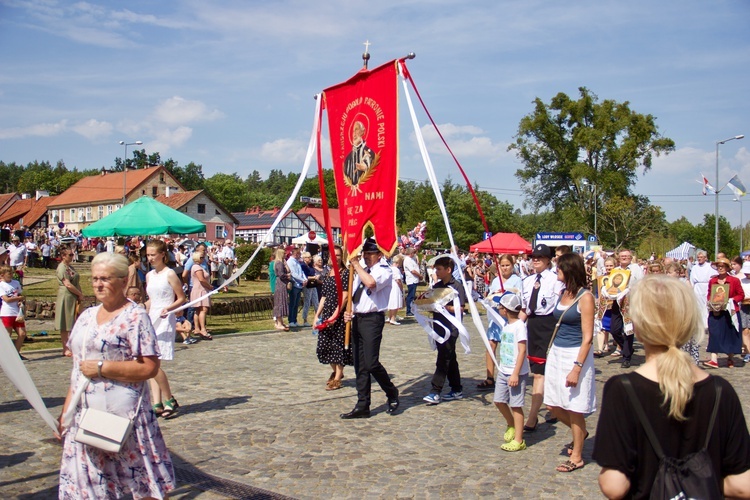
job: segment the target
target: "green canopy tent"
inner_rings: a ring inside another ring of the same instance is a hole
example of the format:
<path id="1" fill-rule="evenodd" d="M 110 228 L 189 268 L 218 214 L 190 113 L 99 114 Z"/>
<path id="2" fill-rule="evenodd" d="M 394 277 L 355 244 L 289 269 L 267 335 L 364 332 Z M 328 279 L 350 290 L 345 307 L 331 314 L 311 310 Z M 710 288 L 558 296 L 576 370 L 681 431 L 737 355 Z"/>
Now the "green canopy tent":
<path id="1" fill-rule="evenodd" d="M 187 234 L 205 232 L 206 225 L 147 196 L 144 196 L 134 202 L 127 204 L 122 208 L 83 229 L 83 236 L 90 237 L 125 236 L 171 234 Z"/>

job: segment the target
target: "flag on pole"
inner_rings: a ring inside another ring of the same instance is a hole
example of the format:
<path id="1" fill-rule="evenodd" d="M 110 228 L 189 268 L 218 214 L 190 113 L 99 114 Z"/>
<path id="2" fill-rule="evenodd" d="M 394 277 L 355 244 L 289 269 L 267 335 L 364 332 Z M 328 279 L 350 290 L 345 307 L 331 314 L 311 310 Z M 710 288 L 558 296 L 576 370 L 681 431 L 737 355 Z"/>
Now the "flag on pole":
<path id="1" fill-rule="evenodd" d="M 372 228 L 379 247 L 388 256 L 397 246 L 396 208 L 398 171 L 398 98 L 397 61 L 392 61 L 372 70 L 362 69 L 347 81 L 326 89 L 323 94 L 323 103 L 327 112 L 335 181 L 342 225 L 342 236 L 345 249 L 350 254 L 356 251 L 363 243 L 364 230 L 368 226 Z"/>
<path id="2" fill-rule="evenodd" d="M 709 190 L 713 192 L 715 192 L 715 188 L 711 185 L 705 175 L 701 174 L 702 178 L 702 182 L 703 186 L 702 193 L 704 196 L 707 195 L 707 190 Z"/>
<path id="3" fill-rule="evenodd" d="M 747 192 L 745 187 L 738 177 L 739 176 L 735 175 L 727 182 L 727 186 L 733 191 L 738 198 L 745 195 Z"/>

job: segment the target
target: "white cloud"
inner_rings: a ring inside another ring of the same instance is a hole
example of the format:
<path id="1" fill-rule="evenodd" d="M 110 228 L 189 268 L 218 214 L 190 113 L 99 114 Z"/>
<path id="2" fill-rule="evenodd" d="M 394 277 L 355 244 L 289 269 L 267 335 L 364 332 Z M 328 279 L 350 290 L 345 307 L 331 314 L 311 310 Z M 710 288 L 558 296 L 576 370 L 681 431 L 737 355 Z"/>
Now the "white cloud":
<path id="1" fill-rule="evenodd" d="M 57 135 L 65 131 L 67 127 L 67 120 L 62 120 L 56 123 L 44 123 L 36 124 L 24 127 L 15 127 L 0 129 L 0 139 L 19 139 L 32 136 L 43 137 L 49 137 Z"/>
<path id="2" fill-rule="evenodd" d="M 193 132 L 192 128 L 185 126 L 181 126 L 174 129 L 166 129 L 154 130 L 150 133 L 154 136 L 144 147 L 151 152 L 159 152 L 162 157 L 167 158 L 166 154 L 174 147 L 178 147 L 184 145 L 190 138 Z"/>
<path id="3" fill-rule="evenodd" d="M 156 120 L 169 125 L 181 125 L 198 121 L 210 121 L 218 119 L 224 116 L 218 109 L 209 109 L 203 102 L 195 100 L 189 100 L 178 96 L 174 96 L 163 101 L 157 105 L 153 115 Z"/>
<path id="4" fill-rule="evenodd" d="M 108 136 L 112 133 L 113 127 L 111 123 L 104 121 L 99 121 L 95 119 L 91 119 L 87 121 L 72 127 L 72 130 L 92 141 Z"/>
<path id="5" fill-rule="evenodd" d="M 301 140 L 286 138 L 282 138 L 269 142 L 263 143 L 260 151 L 260 155 L 263 160 L 269 162 L 287 165 L 294 165 L 301 164 L 305 159 L 307 148 L 307 143 Z"/>
<path id="6" fill-rule="evenodd" d="M 495 142 L 479 127 L 471 125 L 455 125 L 451 123 L 437 125 L 439 130 L 450 148 L 458 159 L 471 157 L 494 158 L 506 153 L 507 146 Z M 445 155 L 449 154 L 432 124 L 422 126 L 421 130 L 428 150 L 431 154 L 438 154 Z M 415 137 L 412 132 L 412 140 Z"/>
<path id="7" fill-rule="evenodd" d="M 668 155 L 663 155 L 653 158 L 652 169 L 652 173 L 663 174 L 672 174 L 689 175 L 694 172 L 696 178 L 699 178 L 699 172 L 709 176 L 715 170 L 715 153 L 692 147 L 676 148 L 676 150 Z"/>

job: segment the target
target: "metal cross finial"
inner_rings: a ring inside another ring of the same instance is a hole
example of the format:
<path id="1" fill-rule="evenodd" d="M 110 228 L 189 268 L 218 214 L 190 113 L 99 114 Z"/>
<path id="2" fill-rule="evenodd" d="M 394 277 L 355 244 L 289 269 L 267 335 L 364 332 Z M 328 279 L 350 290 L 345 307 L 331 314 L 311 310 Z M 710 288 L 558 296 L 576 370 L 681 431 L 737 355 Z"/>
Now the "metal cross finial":
<path id="1" fill-rule="evenodd" d="M 369 46 L 372 44 L 367 39 L 366 42 L 362 45 L 365 45 L 365 51 L 362 55 L 363 63 L 364 70 L 368 68 L 368 62 L 370 58 L 369 50 Z"/>

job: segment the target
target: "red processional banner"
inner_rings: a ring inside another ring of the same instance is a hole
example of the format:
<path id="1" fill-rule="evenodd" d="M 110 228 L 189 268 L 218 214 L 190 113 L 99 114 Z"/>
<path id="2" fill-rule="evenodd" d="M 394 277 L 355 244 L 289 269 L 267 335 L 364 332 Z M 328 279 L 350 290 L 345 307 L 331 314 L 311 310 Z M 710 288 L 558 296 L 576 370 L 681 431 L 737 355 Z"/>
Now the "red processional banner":
<path id="1" fill-rule="evenodd" d="M 370 71 L 363 69 L 347 81 L 326 89 L 323 93 L 323 104 L 328 114 L 328 119 L 334 174 L 342 228 L 342 237 L 345 249 L 350 255 L 362 246 L 365 228 L 371 226 L 379 247 L 388 256 L 397 247 L 396 207 L 398 175 L 398 98 L 397 61 L 394 60 Z"/>

